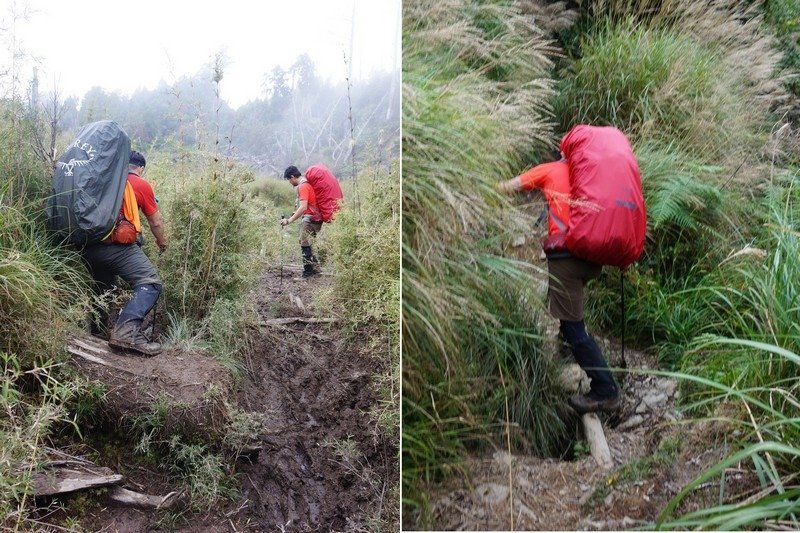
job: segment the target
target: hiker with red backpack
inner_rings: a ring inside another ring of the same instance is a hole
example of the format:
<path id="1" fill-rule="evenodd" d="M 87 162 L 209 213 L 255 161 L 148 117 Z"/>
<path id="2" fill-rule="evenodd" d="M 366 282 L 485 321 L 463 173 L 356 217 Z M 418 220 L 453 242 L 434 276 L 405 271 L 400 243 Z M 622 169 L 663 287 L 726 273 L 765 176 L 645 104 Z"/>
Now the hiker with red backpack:
<path id="1" fill-rule="evenodd" d="M 332 172 L 321 164 L 310 166 L 303 177 L 297 167 L 293 165 L 285 169 L 284 176 L 297 190 L 296 210 L 289 218 L 281 218 L 280 225 L 285 226 L 300 218 L 299 238 L 303 259 L 303 278 L 314 276 L 320 272 L 318 259 L 313 254 L 311 240 L 321 231 L 323 222 L 331 222 L 340 206 L 342 195 L 338 182 Z"/>
<path id="2" fill-rule="evenodd" d="M 550 314 L 560 321 L 560 333 L 578 363 L 590 379 L 590 392 L 569 397 L 569 404 L 579 413 L 602 411 L 613 412 L 621 405 L 621 395 L 600 349 L 595 340 L 586 331 L 584 319 L 584 289 L 587 282 L 599 276 L 603 265 L 614 265 L 624 269 L 638 258 L 643 249 L 646 223 L 645 210 L 638 167 L 630 145 L 624 135 L 617 128 L 580 125 L 571 129 L 561 142 L 561 160 L 538 165 L 519 176 L 501 183 L 498 188 L 507 195 L 524 190 L 542 189 L 548 205 L 548 235 L 543 244 L 549 271 L 548 299 Z"/>

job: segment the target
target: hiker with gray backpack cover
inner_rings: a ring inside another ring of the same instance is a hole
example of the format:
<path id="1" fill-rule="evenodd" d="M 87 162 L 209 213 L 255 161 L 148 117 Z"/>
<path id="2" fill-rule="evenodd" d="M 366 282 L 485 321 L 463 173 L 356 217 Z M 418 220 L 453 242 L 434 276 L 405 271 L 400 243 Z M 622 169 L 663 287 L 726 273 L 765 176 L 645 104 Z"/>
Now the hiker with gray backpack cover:
<path id="1" fill-rule="evenodd" d="M 154 266 L 141 248 L 141 229 L 138 210 L 143 212 L 160 249 L 164 250 L 167 245 L 164 222 L 159 211 L 151 185 L 141 177 L 146 167 L 144 155 L 130 150 L 130 138 L 114 121 L 100 121 L 86 125 L 55 165 L 53 192 L 47 208 L 48 225 L 62 243 L 78 247 L 95 282 L 95 288 L 98 296 L 114 288 L 117 275 L 133 287 L 133 296 L 123 308 L 109 337 L 109 346 L 135 351 L 150 356 L 161 353 L 161 345 L 146 338 L 142 331 L 143 319 L 154 307 L 164 287 Z M 98 306 L 94 311 L 90 326 L 92 334 L 104 335 L 108 312 Z"/>

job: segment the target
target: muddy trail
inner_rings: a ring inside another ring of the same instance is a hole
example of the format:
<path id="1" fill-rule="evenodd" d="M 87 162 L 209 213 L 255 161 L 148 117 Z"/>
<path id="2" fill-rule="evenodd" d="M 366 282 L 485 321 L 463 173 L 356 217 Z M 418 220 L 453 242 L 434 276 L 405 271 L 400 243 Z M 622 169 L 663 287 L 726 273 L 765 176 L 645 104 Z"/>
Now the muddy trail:
<path id="1" fill-rule="evenodd" d="M 332 278 L 325 274 L 302 280 L 297 266 L 265 271 L 252 295 L 259 317 L 243 377 L 234 379 L 209 356 L 185 353 L 172 346 L 152 359 L 103 352 L 107 366 L 77 358 L 77 366 L 88 375 L 106 382 L 119 411 L 140 408 L 156 397 L 168 397 L 180 406 L 204 404 L 202 409 L 187 408 L 186 413 L 221 412 L 207 398 L 224 398 L 241 412 L 258 414 L 263 423 L 259 432 L 238 454 L 224 453 L 235 481 L 238 497 L 220 506 L 199 512 L 174 509 L 167 512 L 115 506 L 103 500 L 103 493 L 83 492 L 61 498 L 67 509 L 50 517 L 50 524 L 64 523 L 65 516 L 80 515 L 79 526 L 88 531 L 138 532 L 159 531 L 211 532 L 236 531 L 372 531 L 387 517 L 385 503 L 399 476 L 396 443 L 378 427 L 370 412 L 378 400 L 373 379 L 388 364 L 369 351 L 369 332 L 351 333 L 333 311 L 315 309 L 316 294 L 330 286 Z M 109 466 L 125 476 L 123 487 L 147 494 L 164 494 L 181 488 L 175 478 L 137 457 L 123 437 L 104 438 L 104 450 L 97 455 L 101 440 L 75 446 L 69 451 L 76 456 L 99 455 L 98 465 Z M 215 425 L 206 417 L 187 417 L 181 412 L 180 426 L 203 430 Z M 78 339 L 88 350 L 97 340 Z M 209 386 L 225 393 L 209 396 Z"/>
<path id="2" fill-rule="evenodd" d="M 581 425 L 576 417 L 575 430 L 576 446 L 559 458 L 545 458 L 513 453 L 500 448 L 475 454 L 466 461 L 463 475 L 455 475 L 443 483 L 430 487 L 431 521 L 435 530 L 620 530 L 641 528 L 653 523 L 669 500 L 705 469 L 722 459 L 726 450 L 718 438 L 731 428 L 718 423 L 691 423 L 683 418 L 675 403 L 681 394 L 675 380 L 646 373 L 659 367 L 646 353 L 625 349 L 627 367 L 638 371 L 615 376 L 624 394 L 623 407 L 614 415 L 602 415 L 601 420 L 613 461 L 611 468 L 602 469 L 590 454 L 583 438 Z M 687 512 L 715 502 L 719 497 L 719 482 L 704 484 L 680 505 L 679 512 Z M 621 362 L 619 346 L 598 338 L 612 368 Z M 737 485 L 745 487 L 753 481 L 740 472 L 731 472 L 725 481 L 732 491 Z M 404 528 L 417 529 L 418 516 L 404 518 Z"/>
<path id="3" fill-rule="evenodd" d="M 259 337 L 259 346 L 252 358 L 252 380 L 237 392 L 237 401 L 243 409 L 267 413 L 268 423 L 257 460 L 241 462 L 242 494 L 250 503 L 245 515 L 259 531 L 347 531 L 364 530 L 379 517 L 392 479 L 397 477 L 396 453 L 387 437 L 379 432 L 368 413 L 377 401 L 371 379 L 381 369 L 377 358 L 369 356 L 365 340 L 343 335 L 342 323 L 296 323 L 265 326 Z M 313 308 L 314 295 L 329 285 L 331 277 L 319 276 L 304 281 L 295 277 L 280 279 L 280 273 L 273 271 L 264 276 L 256 298 L 263 318 L 306 317 L 324 315 Z"/>

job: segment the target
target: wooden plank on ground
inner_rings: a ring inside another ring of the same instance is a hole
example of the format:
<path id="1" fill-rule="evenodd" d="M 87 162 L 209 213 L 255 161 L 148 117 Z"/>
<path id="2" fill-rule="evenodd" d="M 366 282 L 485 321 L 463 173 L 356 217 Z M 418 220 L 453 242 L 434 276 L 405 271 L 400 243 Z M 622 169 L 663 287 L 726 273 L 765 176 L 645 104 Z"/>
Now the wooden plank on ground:
<path id="1" fill-rule="evenodd" d="M 288 318 L 281 318 L 271 319 L 261 322 L 260 325 L 263 326 L 284 325 L 296 323 L 318 324 L 325 323 L 335 323 L 340 320 L 336 318 L 317 318 L 295 317 L 290 317 Z"/>
<path id="2" fill-rule="evenodd" d="M 96 466 L 84 467 L 74 464 L 69 466 L 63 465 L 50 468 L 45 465 L 44 470 L 33 472 L 32 477 L 34 492 L 35 496 L 46 496 L 66 493 L 84 489 L 99 487 L 118 483 L 123 480 L 123 476 L 115 473 L 109 468 Z"/>
<path id="3" fill-rule="evenodd" d="M 609 447 L 599 417 L 594 413 L 585 413 L 581 417 L 584 428 L 584 433 L 590 448 L 592 456 L 600 467 L 604 469 L 610 469 L 613 465 L 613 461 Z"/>
<path id="4" fill-rule="evenodd" d="M 99 357 L 87 353 L 73 346 L 67 346 L 67 351 L 72 354 L 80 357 L 88 361 L 117 370 L 118 371 L 141 377 L 147 377 L 142 374 L 117 366 Z"/>
<path id="5" fill-rule="evenodd" d="M 109 353 L 107 349 L 97 346 L 78 338 L 72 338 L 71 343 L 79 347 L 99 355 L 106 355 Z"/>

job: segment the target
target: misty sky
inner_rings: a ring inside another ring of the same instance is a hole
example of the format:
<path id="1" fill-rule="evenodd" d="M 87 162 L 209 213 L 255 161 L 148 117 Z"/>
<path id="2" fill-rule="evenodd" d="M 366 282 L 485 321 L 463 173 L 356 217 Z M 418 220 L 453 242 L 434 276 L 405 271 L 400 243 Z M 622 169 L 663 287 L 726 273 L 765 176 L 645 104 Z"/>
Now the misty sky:
<path id="1" fill-rule="evenodd" d="M 344 81 L 347 73 L 343 54 L 350 56 L 352 28 L 352 63 L 354 84 L 377 71 L 389 72 L 400 66 L 399 46 L 400 0 L 227 0 L 211 2 L 176 0 L 138 0 L 134 2 L 119 2 L 112 0 L 83 0 L 76 2 L 57 0 L 0 0 L 0 27 L 4 28 L 2 65 L 10 65 L 11 38 L 16 36 L 17 50 L 23 52 L 22 64 L 16 64 L 22 83 L 27 86 L 34 65 L 38 66 L 41 91 L 49 90 L 55 80 L 63 97 L 72 95 L 81 97 L 93 86 L 129 95 L 137 89 L 155 89 L 161 80 L 169 84 L 184 76 L 190 76 L 211 63 L 217 52 L 224 51 L 228 61 L 221 86 L 222 96 L 233 108 L 263 95 L 264 75 L 277 65 L 287 68 L 301 53 L 307 53 L 314 62 L 318 74 L 332 82 Z M 26 18 L 13 24 L 12 9 L 20 13 L 27 7 L 30 11 Z"/>

